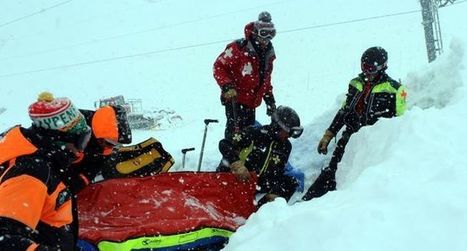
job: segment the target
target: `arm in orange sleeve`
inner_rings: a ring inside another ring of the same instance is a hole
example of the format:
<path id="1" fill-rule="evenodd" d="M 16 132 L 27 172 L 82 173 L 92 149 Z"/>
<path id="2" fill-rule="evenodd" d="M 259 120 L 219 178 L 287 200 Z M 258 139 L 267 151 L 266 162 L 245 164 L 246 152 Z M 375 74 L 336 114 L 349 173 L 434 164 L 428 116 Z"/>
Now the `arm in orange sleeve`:
<path id="1" fill-rule="evenodd" d="M 47 186 L 39 180 L 29 175 L 21 175 L 6 180 L 0 184 L 0 238 L 0 250 L 26 250 L 34 247 L 34 242 L 30 237 L 31 233 L 36 227 L 41 217 L 42 211 L 47 195 Z"/>

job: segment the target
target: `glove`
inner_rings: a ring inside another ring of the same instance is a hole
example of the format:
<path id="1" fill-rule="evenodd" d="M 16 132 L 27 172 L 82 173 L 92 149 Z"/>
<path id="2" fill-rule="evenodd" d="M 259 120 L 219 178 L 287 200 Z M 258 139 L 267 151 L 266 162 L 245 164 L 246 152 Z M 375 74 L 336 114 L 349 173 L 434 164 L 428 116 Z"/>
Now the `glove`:
<path id="1" fill-rule="evenodd" d="M 226 101 L 230 101 L 236 98 L 237 94 L 236 90 L 232 88 L 230 89 L 229 89 L 223 92 L 222 95 Z"/>
<path id="2" fill-rule="evenodd" d="M 248 170 L 244 165 L 244 162 L 240 160 L 233 162 L 230 166 L 232 173 L 237 179 L 244 182 L 245 181 L 249 180 L 250 176 L 250 174 Z"/>
<path id="3" fill-rule="evenodd" d="M 326 130 L 326 131 L 322 137 L 318 145 L 317 151 L 321 154 L 327 154 L 327 148 L 331 139 L 335 136 L 334 133 L 329 130 Z"/>
<path id="4" fill-rule="evenodd" d="M 76 245 L 77 251 L 98 251 L 98 249 L 92 244 L 84 240 L 79 239 Z"/>
<path id="5" fill-rule="evenodd" d="M 42 245 L 40 245 L 34 250 L 39 251 L 57 251 L 60 249 L 56 248 Z"/>
<path id="6" fill-rule="evenodd" d="M 276 107 L 275 103 L 273 103 L 271 104 L 266 106 L 267 109 L 266 112 L 267 115 L 270 116 L 275 112 L 276 108 Z"/>
<path id="7" fill-rule="evenodd" d="M 268 94 L 265 94 L 263 98 L 266 104 L 266 108 L 267 108 L 266 112 L 268 116 L 271 116 L 274 112 L 276 109 L 275 101 L 274 97 L 272 93 Z"/>

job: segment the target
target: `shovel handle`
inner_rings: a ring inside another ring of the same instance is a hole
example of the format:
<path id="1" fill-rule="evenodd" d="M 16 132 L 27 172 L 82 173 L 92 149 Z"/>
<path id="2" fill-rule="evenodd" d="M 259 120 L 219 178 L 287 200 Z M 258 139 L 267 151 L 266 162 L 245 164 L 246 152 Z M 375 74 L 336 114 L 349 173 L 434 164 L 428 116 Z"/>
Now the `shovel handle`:
<path id="1" fill-rule="evenodd" d="M 214 119 L 205 119 L 204 122 L 207 126 L 209 123 L 218 123 L 218 120 Z"/>
<path id="2" fill-rule="evenodd" d="M 180 151 L 184 154 L 186 153 L 186 152 L 195 150 L 195 148 L 185 148 Z"/>

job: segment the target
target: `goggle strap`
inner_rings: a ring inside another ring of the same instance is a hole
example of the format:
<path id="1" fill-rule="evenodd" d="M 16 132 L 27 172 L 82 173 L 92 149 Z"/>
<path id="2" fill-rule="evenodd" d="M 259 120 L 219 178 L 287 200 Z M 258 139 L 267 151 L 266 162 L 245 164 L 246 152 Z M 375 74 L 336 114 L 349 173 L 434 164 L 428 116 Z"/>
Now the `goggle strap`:
<path id="1" fill-rule="evenodd" d="M 301 126 L 297 126 L 290 128 L 285 125 L 282 121 L 276 119 L 276 121 L 281 128 L 285 131 L 291 136 L 297 135 L 295 136 L 298 137 L 302 134 L 303 130 L 303 127 Z"/>

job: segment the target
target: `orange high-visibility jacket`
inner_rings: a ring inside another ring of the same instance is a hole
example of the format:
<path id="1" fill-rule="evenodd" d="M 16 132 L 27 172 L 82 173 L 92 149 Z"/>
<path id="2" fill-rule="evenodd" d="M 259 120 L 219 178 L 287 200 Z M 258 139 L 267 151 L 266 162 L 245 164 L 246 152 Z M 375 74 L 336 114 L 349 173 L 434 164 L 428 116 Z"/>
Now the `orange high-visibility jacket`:
<path id="1" fill-rule="evenodd" d="M 53 151 L 46 150 L 51 144 L 43 142 L 40 138 L 27 136 L 36 133 L 31 129 L 26 129 L 18 126 L 13 128 L 0 137 L 0 235 L 2 239 L 0 243 L 0 250 L 34 250 L 40 245 L 58 248 L 62 250 L 74 250 L 76 229 L 72 211 L 72 195 L 69 188 L 65 184 L 63 170 L 67 169 L 54 156 Z"/>

